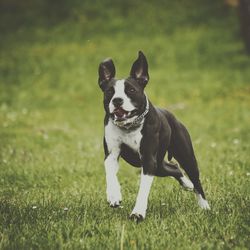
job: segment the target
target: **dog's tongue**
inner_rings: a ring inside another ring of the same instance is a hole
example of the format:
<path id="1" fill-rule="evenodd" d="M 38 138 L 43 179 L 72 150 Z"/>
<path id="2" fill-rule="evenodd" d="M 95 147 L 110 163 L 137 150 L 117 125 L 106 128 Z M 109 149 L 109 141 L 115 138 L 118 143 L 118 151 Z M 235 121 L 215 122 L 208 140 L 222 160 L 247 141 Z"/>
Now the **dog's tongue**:
<path id="1" fill-rule="evenodd" d="M 121 108 L 116 108 L 118 109 L 115 109 L 114 113 L 118 118 L 122 118 L 123 116 L 127 114 L 127 112 Z"/>

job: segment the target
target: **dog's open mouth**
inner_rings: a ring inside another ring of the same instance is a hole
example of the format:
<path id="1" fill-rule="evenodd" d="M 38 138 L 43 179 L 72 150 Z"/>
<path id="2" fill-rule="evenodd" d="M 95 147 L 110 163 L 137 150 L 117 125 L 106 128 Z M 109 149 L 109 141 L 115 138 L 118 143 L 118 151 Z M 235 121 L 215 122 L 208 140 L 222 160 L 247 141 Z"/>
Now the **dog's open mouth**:
<path id="1" fill-rule="evenodd" d="M 126 120 L 129 116 L 131 112 L 129 112 L 120 107 L 118 108 L 116 108 L 113 113 L 115 120 L 120 121 Z"/>

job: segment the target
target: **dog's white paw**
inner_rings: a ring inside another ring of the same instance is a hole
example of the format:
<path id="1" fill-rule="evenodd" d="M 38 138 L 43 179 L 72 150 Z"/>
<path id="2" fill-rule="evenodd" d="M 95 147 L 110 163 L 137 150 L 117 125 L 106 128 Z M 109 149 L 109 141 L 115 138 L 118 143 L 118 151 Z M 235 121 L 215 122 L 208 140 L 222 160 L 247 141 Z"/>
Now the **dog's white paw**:
<path id="1" fill-rule="evenodd" d="M 210 205 L 209 207 L 208 201 L 202 198 L 201 194 L 196 194 L 197 196 L 198 204 L 202 209 L 206 210 L 210 210 Z"/>
<path id="2" fill-rule="evenodd" d="M 122 194 L 121 196 L 120 188 L 116 189 L 117 190 L 113 189 L 107 189 L 107 200 L 111 208 L 112 207 L 119 207 L 121 203 L 122 199 Z"/>
<path id="3" fill-rule="evenodd" d="M 130 216 L 130 219 L 138 223 L 144 220 L 145 216 L 144 218 L 141 214 L 135 213 L 132 212 Z"/>
<path id="4" fill-rule="evenodd" d="M 193 183 L 185 176 L 184 176 L 180 178 L 182 187 L 186 190 L 189 191 L 193 191 L 194 187 Z"/>
<path id="5" fill-rule="evenodd" d="M 145 220 L 147 205 L 145 204 L 136 204 L 136 205 L 133 210 L 130 216 L 130 219 L 138 223 L 139 222 L 143 220 L 144 218 Z"/>
<path id="6" fill-rule="evenodd" d="M 147 204 L 142 204 L 143 203 L 139 204 L 136 204 L 136 205 L 133 210 L 130 216 L 131 219 L 135 219 L 136 218 L 140 220 L 143 220 L 145 217 L 146 216 Z"/>

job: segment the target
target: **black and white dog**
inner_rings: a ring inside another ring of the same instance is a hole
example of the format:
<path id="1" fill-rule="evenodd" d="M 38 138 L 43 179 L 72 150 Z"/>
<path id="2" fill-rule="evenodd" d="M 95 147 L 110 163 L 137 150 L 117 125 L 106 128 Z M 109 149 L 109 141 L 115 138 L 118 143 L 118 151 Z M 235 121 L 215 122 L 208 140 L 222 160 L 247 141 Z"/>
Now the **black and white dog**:
<path id="1" fill-rule="evenodd" d="M 144 91 L 144 89 L 149 80 L 147 59 L 140 50 L 138 57 L 133 64 L 128 78 L 119 80 L 115 79 L 115 67 L 113 61 L 109 59 L 104 60 L 99 66 L 99 85 L 104 94 L 104 108 L 106 113 L 104 121 L 105 131 L 104 139 L 105 165 L 107 188 L 107 199 L 111 207 L 116 207 L 120 205 L 122 198 L 119 182 L 117 178 L 117 174 L 119 167 L 118 161 L 120 156 L 131 165 L 141 168 L 141 176 L 139 192 L 137 197 L 135 206 L 131 214 L 131 218 L 138 220 L 145 218 L 150 189 L 154 176 L 164 177 L 167 176 L 172 176 L 186 189 L 196 191 L 199 206 L 204 209 L 210 209 L 201 185 L 199 177 L 199 172 L 190 137 L 188 132 L 184 125 L 177 120 L 169 111 L 154 107 L 148 99 Z M 168 152 L 168 161 L 174 157 L 185 171 L 189 178 L 185 177 L 176 164 L 164 160 L 166 152 Z"/>

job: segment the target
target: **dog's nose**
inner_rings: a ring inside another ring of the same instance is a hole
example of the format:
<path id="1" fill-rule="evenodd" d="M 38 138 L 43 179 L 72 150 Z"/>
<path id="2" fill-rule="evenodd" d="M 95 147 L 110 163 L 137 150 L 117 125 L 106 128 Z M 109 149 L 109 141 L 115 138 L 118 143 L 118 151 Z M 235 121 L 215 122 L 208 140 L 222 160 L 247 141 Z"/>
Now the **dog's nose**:
<path id="1" fill-rule="evenodd" d="M 113 105 L 116 107 L 120 107 L 123 103 L 123 99 L 121 98 L 114 98 L 112 101 Z"/>

